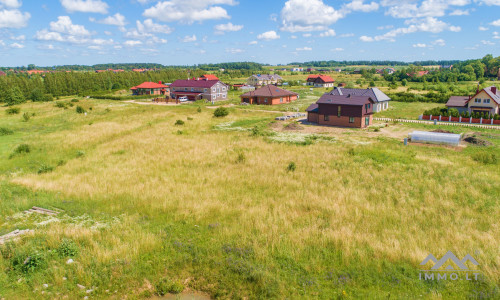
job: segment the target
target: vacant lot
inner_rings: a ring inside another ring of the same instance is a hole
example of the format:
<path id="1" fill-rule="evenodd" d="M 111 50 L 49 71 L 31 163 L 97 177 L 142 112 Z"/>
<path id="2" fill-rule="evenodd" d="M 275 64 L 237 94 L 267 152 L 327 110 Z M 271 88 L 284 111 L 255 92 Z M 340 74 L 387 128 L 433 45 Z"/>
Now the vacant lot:
<path id="1" fill-rule="evenodd" d="M 84 297 L 145 298 L 159 292 L 167 281 L 169 291 L 194 291 L 216 298 L 459 298 L 481 292 L 492 292 L 499 283 L 499 210 L 500 180 L 498 154 L 500 139 L 497 131 L 483 131 L 476 135 L 492 143 L 490 147 L 469 146 L 459 151 L 444 147 L 403 146 L 398 132 L 412 129 L 411 125 L 390 125 L 386 133 L 349 129 L 322 132 L 281 130 L 282 123 L 270 123 L 278 114 L 231 108 L 229 116 L 221 119 L 213 118 L 213 110 L 195 105 L 179 106 L 149 106 L 118 102 L 81 100 L 72 107 L 66 99 L 67 108 L 57 107 L 52 103 L 22 105 L 20 114 L 9 115 L 0 107 L 0 127 L 13 131 L 0 137 L 0 236 L 17 228 L 35 230 L 15 242 L 0 246 L 0 299 Z M 450 249 L 461 259 L 469 252 L 479 261 L 482 274 L 480 281 L 419 281 L 420 262 L 431 252 L 439 259 Z M 33 205 L 65 210 L 55 217 L 21 214 Z M 77 104 L 86 111 L 88 115 L 76 113 Z M 27 122 L 21 117 L 25 112 L 32 116 Z M 419 129 L 436 129 L 419 125 Z"/>

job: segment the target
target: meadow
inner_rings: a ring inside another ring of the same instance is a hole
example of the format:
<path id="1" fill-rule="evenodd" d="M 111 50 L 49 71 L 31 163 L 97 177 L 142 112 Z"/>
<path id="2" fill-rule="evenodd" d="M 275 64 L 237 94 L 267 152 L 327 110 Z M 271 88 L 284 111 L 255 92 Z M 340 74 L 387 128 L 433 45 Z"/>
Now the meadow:
<path id="1" fill-rule="evenodd" d="M 254 107 L 230 107 L 228 117 L 214 118 L 212 109 L 200 104 L 176 106 L 151 106 L 117 101 L 76 99 L 62 98 L 63 103 L 27 103 L 19 106 L 20 114 L 6 114 L 7 107 L 0 107 L 0 128 L 6 129 L 0 139 L 0 236 L 16 229 L 33 229 L 32 233 L 0 247 L 0 298 L 10 299 L 117 298 L 142 299 L 165 293 L 201 293 L 202 297 L 229 299 L 309 298 L 348 299 L 415 298 L 442 299 L 471 298 L 498 293 L 500 262 L 498 253 L 500 208 L 500 178 L 498 156 L 500 133 L 494 130 L 481 130 L 477 134 L 492 144 L 488 147 L 470 146 L 458 148 L 410 145 L 405 147 L 400 139 L 382 135 L 372 136 L 371 130 L 345 129 L 337 134 L 292 132 L 277 139 L 272 128 L 287 125 L 272 120 L 281 113 L 261 111 Z M 419 281 L 420 262 L 431 252 L 438 258 L 450 250 L 461 258 L 470 252 L 479 261 L 482 274 L 478 281 Z M 418 103 L 394 103 L 394 109 L 384 112 L 386 116 L 404 115 L 413 118 L 423 105 Z M 21 213 L 33 206 L 64 210 L 57 216 L 29 215 Z M 387 124 L 395 130 L 437 129 L 429 125 Z M 456 132 L 473 133 L 474 129 L 439 126 Z M 300 110 L 315 97 L 304 95 Z"/>

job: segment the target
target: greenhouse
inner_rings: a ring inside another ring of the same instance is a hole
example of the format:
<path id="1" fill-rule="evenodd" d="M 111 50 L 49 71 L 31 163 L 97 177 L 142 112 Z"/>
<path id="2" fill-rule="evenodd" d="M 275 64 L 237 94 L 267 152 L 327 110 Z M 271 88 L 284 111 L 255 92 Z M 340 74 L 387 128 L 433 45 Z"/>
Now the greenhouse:
<path id="1" fill-rule="evenodd" d="M 461 139 L 461 134 L 441 133 L 435 132 L 415 131 L 409 134 L 410 142 L 421 143 L 425 143 L 440 144 L 458 146 Z"/>

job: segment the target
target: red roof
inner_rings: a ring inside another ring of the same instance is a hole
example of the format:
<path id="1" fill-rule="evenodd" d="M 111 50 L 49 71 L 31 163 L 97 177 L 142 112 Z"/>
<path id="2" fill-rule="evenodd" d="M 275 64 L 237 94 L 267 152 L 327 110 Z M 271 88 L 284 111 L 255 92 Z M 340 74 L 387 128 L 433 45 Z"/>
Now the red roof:
<path id="1" fill-rule="evenodd" d="M 325 75 L 309 75 L 307 79 L 308 82 L 316 82 L 329 83 L 333 83 L 335 80 L 329 76 Z"/>
<path id="2" fill-rule="evenodd" d="M 7 74 L 5 72 L 1 71 L 0 72 L 0 76 L 4 76 Z"/>
<path id="3" fill-rule="evenodd" d="M 132 89 L 155 89 L 168 88 L 168 86 L 161 84 L 153 82 L 145 82 L 135 87 L 131 88 Z"/>
<path id="4" fill-rule="evenodd" d="M 216 76 L 212 74 L 206 74 L 201 77 L 202 79 L 211 80 L 218 80 L 220 79 Z"/>
<path id="5" fill-rule="evenodd" d="M 210 88 L 219 82 L 219 80 L 194 80 L 190 79 L 192 80 L 177 80 L 170 85 L 172 87 L 183 87 L 188 88 L 195 87 L 206 88 Z"/>

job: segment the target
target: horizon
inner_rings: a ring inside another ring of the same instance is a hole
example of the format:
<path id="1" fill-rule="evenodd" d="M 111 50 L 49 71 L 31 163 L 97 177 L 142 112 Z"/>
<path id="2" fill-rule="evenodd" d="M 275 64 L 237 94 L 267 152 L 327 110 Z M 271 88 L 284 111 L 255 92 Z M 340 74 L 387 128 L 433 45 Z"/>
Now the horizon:
<path id="1" fill-rule="evenodd" d="M 469 0 L 457 1 L 431 0 L 377 1 L 285 0 L 265 3 L 258 1 L 208 0 L 201 3 L 195 0 L 183 1 L 131 0 L 127 1 L 107 0 L 53 0 L 41 1 L 34 4 L 19 0 L 0 0 L 0 52 L 15 66 L 34 64 L 38 66 L 88 65 L 142 61 L 171 66 L 223 63 L 227 61 L 240 62 L 246 61 L 272 65 L 285 65 L 298 61 L 380 61 L 390 57 L 395 61 L 408 62 L 435 60 L 465 60 L 483 57 L 485 52 L 499 57 L 500 20 L 494 10 L 500 6 L 499 0 Z"/>

